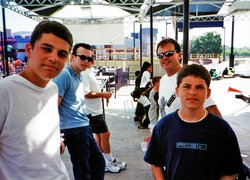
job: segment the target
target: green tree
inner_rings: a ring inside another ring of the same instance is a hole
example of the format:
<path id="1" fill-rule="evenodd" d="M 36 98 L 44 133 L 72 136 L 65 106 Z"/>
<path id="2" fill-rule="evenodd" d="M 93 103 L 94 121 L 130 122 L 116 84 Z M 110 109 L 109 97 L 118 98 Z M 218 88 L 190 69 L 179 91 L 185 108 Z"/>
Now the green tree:
<path id="1" fill-rule="evenodd" d="M 219 34 L 215 32 L 209 32 L 199 37 L 197 37 L 191 40 L 191 48 L 190 52 L 193 54 L 198 54 L 196 53 L 203 54 L 219 54 L 222 52 L 221 45 L 221 39 L 220 34 Z"/>

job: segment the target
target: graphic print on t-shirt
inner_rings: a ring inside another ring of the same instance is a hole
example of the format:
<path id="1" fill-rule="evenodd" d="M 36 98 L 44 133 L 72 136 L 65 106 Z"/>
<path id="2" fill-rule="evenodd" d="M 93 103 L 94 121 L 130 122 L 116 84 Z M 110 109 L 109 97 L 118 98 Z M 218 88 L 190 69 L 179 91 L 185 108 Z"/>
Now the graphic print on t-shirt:
<path id="1" fill-rule="evenodd" d="M 166 104 L 169 108 L 170 107 L 172 103 L 173 103 L 176 98 L 176 93 L 174 92 L 167 101 L 166 99 L 165 101 L 165 97 L 161 97 L 160 102 L 160 109 L 161 117 L 165 116 L 166 114 L 165 110 Z"/>

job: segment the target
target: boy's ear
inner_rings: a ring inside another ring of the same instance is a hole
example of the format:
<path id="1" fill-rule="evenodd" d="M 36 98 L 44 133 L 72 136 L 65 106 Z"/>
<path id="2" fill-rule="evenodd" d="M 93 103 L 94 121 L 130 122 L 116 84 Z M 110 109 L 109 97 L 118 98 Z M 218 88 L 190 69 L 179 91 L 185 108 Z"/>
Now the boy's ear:
<path id="1" fill-rule="evenodd" d="M 176 86 L 175 91 L 177 96 L 179 97 L 179 88 L 177 87 Z"/>
<path id="2" fill-rule="evenodd" d="M 30 43 L 28 42 L 25 47 L 25 53 L 27 57 L 30 57 L 32 49 L 32 47 Z"/>
<path id="3" fill-rule="evenodd" d="M 211 94 L 211 89 L 209 88 L 208 87 L 207 94 L 206 98 L 209 98 Z"/>

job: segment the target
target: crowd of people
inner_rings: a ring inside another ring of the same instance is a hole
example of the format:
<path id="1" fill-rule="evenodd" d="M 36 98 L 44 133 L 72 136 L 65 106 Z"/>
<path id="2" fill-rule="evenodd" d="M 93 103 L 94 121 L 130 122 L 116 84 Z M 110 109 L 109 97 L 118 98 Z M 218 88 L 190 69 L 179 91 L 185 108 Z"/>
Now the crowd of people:
<path id="1" fill-rule="evenodd" d="M 127 164 L 113 157 L 109 138 L 111 133 L 108 128 L 104 114 L 101 107 L 101 98 L 109 99 L 113 94 L 106 92 L 102 92 L 98 87 L 96 79 L 91 69 L 94 62 L 94 55 L 90 45 L 83 43 L 78 43 L 73 46 L 73 37 L 69 30 L 63 25 L 55 21 L 42 21 L 37 25 L 32 33 L 30 42 L 26 44 L 25 51 L 27 58 L 27 67 L 21 72 L 5 78 L 0 81 L 0 101 L 5 103 L 0 103 L 0 179 L 10 180 L 15 179 L 27 180 L 32 179 L 67 180 L 69 176 L 60 156 L 67 146 L 73 167 L 74 179 L 79 180 L 104 180 L 105 171 L 118 172 L 126 168 Z M 152 134 L 145 138 L 149 143 L 144 160 L 151 165 L 153 175 L 156 180 L 171 179 L 210 180 L 218 179 L 223 180 L 236 178 L 243 170 L 239 146 L 234 132 L 227 122 L 223 120 L 220 112 L 210 95 L 211 91 L 209 87 L 211 79 L 209 72 L 202 65 L 181 65 L 182 56 L 180 46 L 174 39 L 166 38 L 158 43 L 156 52 L 162 67 L 167 73 L 162 77 L 151 77 L 152 66 L 149 62 L 144 62 L 136 81 L 136 89 L 131 94 L 137 104 L 135 120 L 140 122 L 139 129 L 148 128 L 152 123 L 153 129 Z M 70 64 L 66 63 L 70 57 Z"/>

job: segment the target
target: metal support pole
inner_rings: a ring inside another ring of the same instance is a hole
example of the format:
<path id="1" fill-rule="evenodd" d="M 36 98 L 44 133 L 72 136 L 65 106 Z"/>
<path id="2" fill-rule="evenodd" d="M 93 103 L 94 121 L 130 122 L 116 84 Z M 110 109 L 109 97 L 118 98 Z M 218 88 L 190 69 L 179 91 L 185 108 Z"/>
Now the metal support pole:
<path id="1" fill-rule="evenodd" d="M 3 60 L 2 63 L 3 63 L 2 66 L 2 73 L 5 74 L 5 70 L 4 61 L 4 50 L 3 37 L 3 33 L 1 30 L 0 34 L 1 42 L 2 51 L 1 49 L 2 59 Z"/>
<path id="2" fill-rule="evenodd" d="M 140 22 L 140 68 L 142 65 L 142 25 Z"/>
<path id="3" fill-rule="evenodd" d="M 224 46 L 223 57 L 223 61 L 225 61 L 225 49 L 226 51 L 225 45 L 226 47 L 225 42 L 226 34 L 225 27 L 223 27 L 224 29 Z"/>
<path id="4" fill-rule="evenodd" d="M 232 29 L 231 44 L 231 50 L 229 62 L 229 67 L 232 67 L 233 69 L 234 65 L 234 56 L 235 58 L 234 51 L 234 16 L 232 16 Z"/>
<path id="5" fill-rule="evenodd" d="M 152 67 L 153 70 L 153 45 L 154 47 L 153 40 L 153 8 L 151 4 L 150 9 L 150 60 Z M 153 72 L 152 70 L 151 77 L 152 78 L 153 76 Z"/>
<path id="6" fill-rule="evenodd" d="M 184 0 L 183 11 L 184 12 L 183 17 L 184 21 L 183 22 L 184 31 L 183 36 L 183 64 L 188 64 L 189 58 L 189 0 Z"/>
<path id="7" fill-rule="evenodd" d="M 168 37 L 168 22 L 166 20 L 166 35 L 165 35 L 167 39 Z"/>
<path id="8" fill-rule="evenodd" d="M 175 19 L 175 38 L 177 42 L 178 40 L 178 22 L 176 17 Z"/>
<path id="9" fill-rule="evenodd" d="M 6 29 L 5 14 L 5 0 L 2 0 L 2 15 L 3 27 L 3 31 L 4 47 L 3 62 L 5 70 L 5 76 L 9 76 L 9 69 L 8 60 L 7 53 L 8 55 L 7 48 L 7 40 Z"/>
<path id="10" fill-rule="evenodd" d="M 133 22 L 133 58 L 135 61 L 135 52 L 136 54 L 135 47 L 135 22 Z"/>

